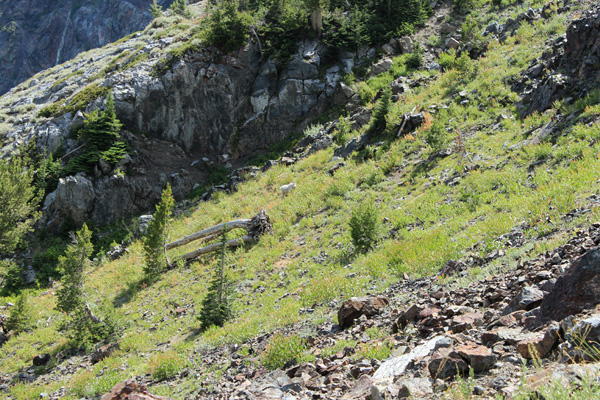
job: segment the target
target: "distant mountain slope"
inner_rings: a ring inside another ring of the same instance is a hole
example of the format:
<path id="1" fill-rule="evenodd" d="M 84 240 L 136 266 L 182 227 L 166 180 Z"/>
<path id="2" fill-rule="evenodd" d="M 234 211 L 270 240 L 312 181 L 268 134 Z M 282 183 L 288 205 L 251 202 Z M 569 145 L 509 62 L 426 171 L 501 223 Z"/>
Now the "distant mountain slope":
<path id="1" fill-rule="evenodd" d="M 38 0 L 34 2 L 23 0 L 5 0 L 0 2 L 0 78 L 0 94 L 4 93 L 14 86 L 40 71 L 61 63 L 74 57 L 81 52 L 113 42 L 130 33 L 144 28 L 151 19 L 149 11 L 151 0 Z M 160 0 L 159 3 L 167 7 L 173 0 Z"/>

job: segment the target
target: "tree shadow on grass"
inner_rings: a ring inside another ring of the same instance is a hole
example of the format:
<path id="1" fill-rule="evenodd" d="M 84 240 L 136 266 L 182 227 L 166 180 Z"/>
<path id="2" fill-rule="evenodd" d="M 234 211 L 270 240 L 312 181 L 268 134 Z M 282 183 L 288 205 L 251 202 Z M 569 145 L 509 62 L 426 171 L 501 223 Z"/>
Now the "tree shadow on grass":
<path id="1" fill-rule="evenodd" d="M 427 173 L 437 166 L 440 157 L 436 155 L 431 155 L 428 159 L 420 161 L 414 168 L 410 173 L 410 177 L 413 178 L 417 176 L 422 175 Z"/>
<path id="2" fill-rule="evenodd" d="M 149 282 L 148 277 L 143 277 L 130 283 L 127 287 L 122 290 L 114 297 L 113 304 L 114 308 L 119 308 L 128 303 L 135 297 L 137 293 L 151 285 L 154 282 Z"/>

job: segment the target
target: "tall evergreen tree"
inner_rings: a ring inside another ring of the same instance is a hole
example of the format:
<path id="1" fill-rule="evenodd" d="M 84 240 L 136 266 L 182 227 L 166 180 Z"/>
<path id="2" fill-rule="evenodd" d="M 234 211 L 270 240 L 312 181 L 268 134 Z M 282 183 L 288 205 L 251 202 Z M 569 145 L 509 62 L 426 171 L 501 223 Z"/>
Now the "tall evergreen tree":
<path id="1" fill-rule="evenodd" d="M 116 325 L 108 309 L 104 308 L 104 320 L 97 317 L 88 303 L 84 291 L 85 277 L 84 273 L 85 269 L 90 263 L 89 259 L 93 251 L 93 246 L 91 242 L 91 232 L 85 223 L 82 228 L 72 235 L 72 242 L 67 248 L 64 255 L 59 258 L 59 270 L 63 274 L 61 279 L 62 287 L 57 292 L 57 302 L 56 309 L 67 314 L 67 318 L 63 327 L 67 329 L 69 335 L 77 346 L 87 346 L 105 339 L 112 335 L 116 329 Z"/>
<path id="2" fill-rule="evenodd" d="M 27 161 L 15 156 L 14 158 L 8 161 L 0 160 L 0 253 L 10 253 L 19 245 L 26 234 L 31 231 L 31 226 L 39 214 L 34 211 L 39 201 L 39 197 L 36 193 L 36 189 L 33 183 L 34 177 L 34 172 L 32 168 L 27 168 Z"/>
<path id="3" fill-rule="evenodd" d="M 161 201 L 156 207 L 156 211 L 148 227 L 147 233 L 143 240 L 143 244 L 145 259 L 145 264 L 144 271 L 147 277 L 151 279 L 155 278 L 168 267 L 169 262 L 167 255 L 166 246 L 168 238 L 168 222 L 171 215 L 174 204 L 171 187 L 168 183 L 166 188 L 162 194 Z"/>
<path id="4" fill-rule="evenodd" d="M 21 245 L 26 234 L 32 230 L 32 225 L 39 215 L 36 209 L 42 193 L 37 191 L 34 182 L 34 170 L 27 165 L 28 161 L 16 156 L 9 160 L 0 160 L 0 254 L 10 254 Z M 14 291 L 22 285 L 22 268 L 9 258 L 0 262 L 0 284 L 6 293 Z"/>
<path id="5" fill-rule="evenodd" d="M 57 292 L 57 304 L 56 308 L 60 311 L 69 314 L 75 313 L 83 308 L 85 301 L 83 289 L 84 281 L 84 270 L 90 263 L 89 259 L 93 250 L 93 246 L 91 242 L 91 232 L 85 223 L 82 228 L 76 233 L 72 235 L 72 243 L 68 246 L 64 255 L 59 258 L 58 268 L 62 275 L 61 281 L 63 286 Z"/>

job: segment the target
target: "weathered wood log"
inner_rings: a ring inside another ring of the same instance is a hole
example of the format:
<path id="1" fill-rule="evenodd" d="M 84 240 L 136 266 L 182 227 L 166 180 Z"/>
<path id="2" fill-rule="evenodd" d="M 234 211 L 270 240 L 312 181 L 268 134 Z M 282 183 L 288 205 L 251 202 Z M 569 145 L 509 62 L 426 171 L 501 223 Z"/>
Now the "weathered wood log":
<path id="1" fill-rule="evenodd" d="M 181 259 L 186 260 L 190 260 L 195 258 L 201 255 L 205 254 L 219 250 L 222 246 L 222 242 L 217 242 L 204 247 L 202 247 L 191 252 L 185 254 L 181 256 Z M 244 243 L 248 243 L 256 241 L 248 235 L 246 235 L 240 238 L 228 240 L 226 244 L 228 248 L 229 247 L 236 247 Z"/>
<path id="2" fill-rule="evenodd" d="M 177 241 L 167 244 L 166 249 L 168 250 L 182 246 L 197 240 L 210 237 L 214 237 L 221 234 L 225 231 L 229 231 L 233 229 L 242 228 L 246 229 L 252 220 L 248 219 L 244 219 L 242 220 L 238 220 L 232 221 L 214 226 L 187 236 Z"/>
<path id="3" fill-rule="evenodd" d="M 272 224 L 269 217 L 263 209 L 255 216 L 249 220 L 241 220 L 233 221 L 215 226 L 188 236 L 180 240 L 167 245 L 167 249 L 178 247 L 191 242 L 192 241 L 201 239 L 206 240 L 215 238 L 219 234 L 226 230 L 228 231 L 235 228 L 243 228 L 247 230 L 247 234 L 240 238 L 228 240 L 226 244 L 227 247 L 235 247 L 247 243 L 258 241 L 263 234 L 272 232 Z M 216 251 L 221 248 L 223 242 L 220 242 L 199 248 L 193 251 L 179 257 L 184 260 L 191 260 L 201 255 Z"/>

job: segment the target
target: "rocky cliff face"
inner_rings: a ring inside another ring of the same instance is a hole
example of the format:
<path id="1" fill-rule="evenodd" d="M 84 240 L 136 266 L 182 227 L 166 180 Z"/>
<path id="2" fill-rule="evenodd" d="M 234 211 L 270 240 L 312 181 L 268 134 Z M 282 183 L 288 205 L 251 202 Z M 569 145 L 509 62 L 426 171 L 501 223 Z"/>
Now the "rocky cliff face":
<path id="1" fill-rule="evenodd" d="M 0 2 L 0 43 L 4 43 L 0 49 L 0 94 L 5 93 L 11 88 L 38 72 L 71 59 L 81 52 L 111 43 L 132 32 L 143 29 L 152 18 L 148 10 L 152 0 L 39 0 L 35 1 L 23 0 L 8 0 Z M 160 4 L 167 5 L 173 0 L 161 0 Z"/>
<path id="2" fill-rule="evenodd" d="M 341 68 L 336 64 L 327 69 L 323 77 L 319 77 L 320 57 L 325 48 L 316 41 L 308 41 L 301 44 L 298 53 L 288 64 L 279 68 L 272 59 L 262 59 L 257 45 L 250 43 L 234 54 L 223 55 L 214 49 L 204 49 L 190 54 L 177 62 L 171 71 L 158 78 L 153 75 L 149 64 L 143 65 L 133 71 L 115 76 L 111 83 L 119 116 L 131 129 L 146 132 L 155 137 L 175 142 L 188 151 L 198 152 L 205 156 L 210 155 L 245 156 L 285 137 L 299 120 L 310 112 L 314 113 L 321 109 L 313 109 L 319 102 L 332 96 L 340 79 Z"/>

